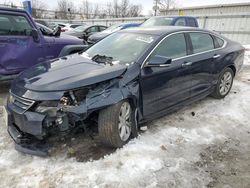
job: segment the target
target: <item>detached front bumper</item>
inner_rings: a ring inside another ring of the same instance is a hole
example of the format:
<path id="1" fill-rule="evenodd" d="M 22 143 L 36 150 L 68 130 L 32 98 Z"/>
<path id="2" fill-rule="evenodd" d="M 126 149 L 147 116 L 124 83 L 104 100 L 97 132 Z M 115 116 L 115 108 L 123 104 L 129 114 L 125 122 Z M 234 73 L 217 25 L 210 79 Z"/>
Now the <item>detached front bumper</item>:
<path id="1" fill-rule="evenodd" d="M 48 155 L 49 146 L 42 140 L 37 139 L 34 135 L 35 135 L 39 136 L 43 134 L 42 129 L 42 122 L 45 117 L 39 116 L 39 118 L 40 119 L 36 119 L 38 116 L 33 114 L 29 112 L 24 114 L 18 114 L 13 111 L 8 107 L 5 108 L 6 112 L 6 119 L 8 132 L 10 136 L 14 141 L 15 143 L 15 149 L 20 152 L 32 155 L 35 155 L 44 157 Z M 33 127 L 32 123 L 34 123 Z M 25 130 L 26 132 L 23 131 Z"/>

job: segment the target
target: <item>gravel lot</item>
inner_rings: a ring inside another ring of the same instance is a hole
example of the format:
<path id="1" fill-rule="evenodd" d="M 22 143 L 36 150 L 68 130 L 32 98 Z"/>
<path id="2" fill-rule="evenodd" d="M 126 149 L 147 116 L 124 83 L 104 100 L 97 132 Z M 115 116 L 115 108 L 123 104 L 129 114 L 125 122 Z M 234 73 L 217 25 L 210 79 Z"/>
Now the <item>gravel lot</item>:
<path id="1" fill-rule="evenodd" d="M 51 157 L 45 158 L 30 156 L 19 153 L 14 150 L 12 141 L 7 134 L 3 119 L 3 114 L 0 109 L 0 187 L 39 187 L 43 188 L 50 187 L 107 187 L 122 188 L 145 187 L 149 188 L 158 187 L 198 187 L 223 187 L 227 188 L 250 187 L 250 96 L 250 56 L 246 56 L 246 64 L 242 73 L 236 78 L 231 93 L 223 100 L 216 100 L 209 97 L 177 112 L 147 124 L 149 129 L 145 132 L 141 132 L 140 136 L 121 149 L 115 151 L 100 146 L 95 141 L 81 134 L 74 135 L 73 139 L 69 138 L 57 140 Z M 5 84 L 0 90 L 1 104 L 9 86 Z"/>

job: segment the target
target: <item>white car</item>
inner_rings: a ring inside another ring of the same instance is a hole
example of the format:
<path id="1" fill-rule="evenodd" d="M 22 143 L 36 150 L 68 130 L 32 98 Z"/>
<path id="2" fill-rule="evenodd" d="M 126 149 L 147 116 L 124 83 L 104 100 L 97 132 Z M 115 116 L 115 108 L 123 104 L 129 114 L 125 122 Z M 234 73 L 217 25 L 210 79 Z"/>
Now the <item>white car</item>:
<path id="1" fill-rule="evenodd" d="M 62 27 L 61 28 L 61 32 L 70 31 L 76 28 L 76 27 L 84 25 L 85 24 L 74 24 L 62 23 L 58 23 L 58 26 Z"/>

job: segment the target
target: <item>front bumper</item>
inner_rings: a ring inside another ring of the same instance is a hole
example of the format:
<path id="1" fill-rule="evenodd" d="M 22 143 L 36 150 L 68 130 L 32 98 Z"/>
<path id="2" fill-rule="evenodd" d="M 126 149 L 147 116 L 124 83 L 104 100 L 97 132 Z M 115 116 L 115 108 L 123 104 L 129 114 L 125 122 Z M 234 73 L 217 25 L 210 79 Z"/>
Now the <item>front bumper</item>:
<path id="1" fill-rule="evenodd" d="M 37 139 L 35 136 L 28 133 L 23 132 L 23 130 L 27 130 L 28 132 L 38 134 L 38 131 L 33 128 L 29 127 L 32 125 L 31 124 L 26 118 L 28 117 L 30 120 L 29 113 L 24 115 L 24 116 L 11 114 L 7 107 L 6 109 L 5 107 L 6 113 L 6 118 L 8 133 L 15 143 L 15 149 L 20 152 L 27 154 L 39 156 L 43 157 L 48 156 L 49 152 L 49 146 L 42 140 Z M 38 123 L 37 119 L 35 122 Z M 17 121 L 18 127 L 16 124 Z M 41 126 L 40 129 L 41 131 Z"/>

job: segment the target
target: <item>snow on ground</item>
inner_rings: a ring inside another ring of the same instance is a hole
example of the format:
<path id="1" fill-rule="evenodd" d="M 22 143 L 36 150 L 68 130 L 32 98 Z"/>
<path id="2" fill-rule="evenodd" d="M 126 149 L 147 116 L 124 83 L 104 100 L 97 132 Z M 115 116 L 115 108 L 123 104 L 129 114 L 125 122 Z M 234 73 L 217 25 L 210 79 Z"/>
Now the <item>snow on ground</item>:
<path id="1" fill-rule="evenodd" d="M 250 187 L 250 118 L 249 114 L 250 110 L 250 66 L 245 66 L 243 70 L 234 83 L 231 93 L 224 100 L 216 100 L 209 97 L 203 100 L 183 109 L 147 124 L 149 128 L 146 132 L 142 132 L 138 138 L 133 140 L 121 149 L 101 153 L 95 160 L 95 154 L 99 151 L 92 149 L 96 147 L 92 142 L 87 139 L 85 143 L 90 143 L 91 147 L 74 147 L 74 143 L 79 146 L 83 138 L 71 139 L 59 144 L 56 152 L 50 158 L 42 158 L 21 154 L 14 150 L 12 141 L 7 134 L 1 115 L 0 120 L 0 187 L 89 187 L 128 188 L 175 187 L 186 188 L 193 187 Z"/>
<path id="2" fill-rule="evenodd" d="M 250 45 L 244 45 L 245 51 L 245 55 L 244 64 L 246 65 L 250 65 Z"/>

